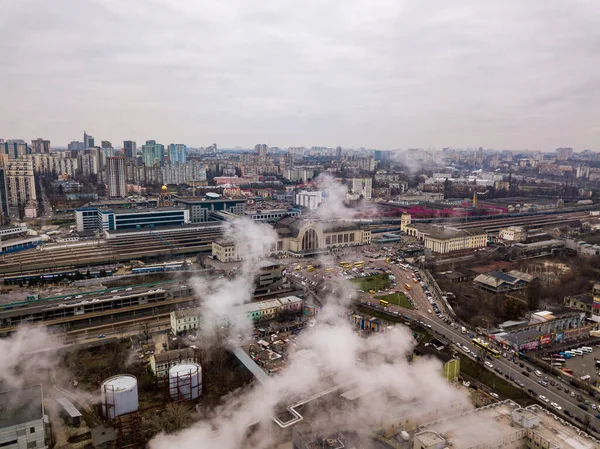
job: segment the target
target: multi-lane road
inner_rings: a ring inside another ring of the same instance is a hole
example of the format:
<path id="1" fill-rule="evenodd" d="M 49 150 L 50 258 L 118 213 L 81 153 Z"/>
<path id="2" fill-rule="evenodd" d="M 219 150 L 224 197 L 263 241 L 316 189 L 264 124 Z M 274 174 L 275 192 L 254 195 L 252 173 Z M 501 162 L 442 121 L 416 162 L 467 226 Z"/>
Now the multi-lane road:
<path id="1" fill-rule="evenodd" d="M 486 359 L 492 366 L 484 365 L 486 369 L 491 371 L 496 375 L 504 379 L 508 378 L 515 387 L 523 389 L 525 393 L 536 397 L 550 409 L 565 418 L 569 412 L 573 418 L 577 417 L 583 422 L 587 421 L 596 429 L 600 430 L 600 411 L 592 409 L 592 404 L 598 404 L 588 393 L 570 385 L 566 379 L 561 379 L 549 373 L 543 373 L 539 378 L 534 372 L 540 368 L 523 360 L 516 358 L 514 354 L 505 352 L 507 357 L 501 357 L 497 359 Z M 413 273 L 402 270 L 392 265 L 388 266 L 396 277 L 398 287 L 407 283 L 412 286 L 410 294 L 414 304 L 419 309 L 410 310 L 391 305 L 384 310 L 373 296 L 366 294 L 361 295 L 360 303 L 376 308 L 380 311 L 389 313 L 395 316 L 405 316 L 431 330 L 452 345 L 456 351 L 474 359 L 481 351 L 475 348 L 469 335 L 461 332 L 462 325 L 455 323 L 448 324 L 448 320 L 439 318 L 434 314 L 427 312 L 432 308 L 421 285 L 413 283 Z M 578 405 L 585 405 L 589 410 L 582 410 Z M 438 304 L 439 310 L 444 310 L 442 304 Z M 470 353 L 464 352 L 464 347 L 469 349 Z M 583 401 L 578 401 L 577 396 L 581 396 Z M 543 381 L 547 385 L 542 385 L 539 381 Z M 586 399 L 590 404 L 583 404 Z M 599 436 L 600 433 L 590 429 Z"/>

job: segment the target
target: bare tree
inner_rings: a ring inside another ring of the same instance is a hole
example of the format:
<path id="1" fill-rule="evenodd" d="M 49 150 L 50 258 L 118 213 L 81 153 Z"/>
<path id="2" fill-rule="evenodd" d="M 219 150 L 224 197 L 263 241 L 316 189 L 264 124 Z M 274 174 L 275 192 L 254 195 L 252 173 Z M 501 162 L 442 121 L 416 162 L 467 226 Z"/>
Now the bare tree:
<path id="1" fill-rule="evenodd" d="M 184 405 L 180 403 L 169 403 L 162 412 L 154 414 L 150 417 L 144 420 L 141 426 L 141 435 L 144 441 L 148 441 L 160 432 L 164 432 L 168 434 L 173 434 L 189 426 L 195 421 L 193 413 Z"/>

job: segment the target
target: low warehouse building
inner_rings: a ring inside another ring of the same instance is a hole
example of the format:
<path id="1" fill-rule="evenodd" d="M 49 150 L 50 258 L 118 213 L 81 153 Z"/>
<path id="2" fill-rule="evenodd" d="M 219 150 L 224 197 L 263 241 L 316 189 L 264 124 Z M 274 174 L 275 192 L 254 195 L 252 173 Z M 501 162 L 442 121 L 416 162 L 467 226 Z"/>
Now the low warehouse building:
<path id="1" fill-rule="evenodd" d="M 526 288 L 536 277 L 533 275 L 525 273 L 516 270 L 512 270 L 507 273 L 496 271 L 478 275 L 473 281 L 476 287 L 494 293 L 503 293 L 503 292 L 520 290 Z"/>

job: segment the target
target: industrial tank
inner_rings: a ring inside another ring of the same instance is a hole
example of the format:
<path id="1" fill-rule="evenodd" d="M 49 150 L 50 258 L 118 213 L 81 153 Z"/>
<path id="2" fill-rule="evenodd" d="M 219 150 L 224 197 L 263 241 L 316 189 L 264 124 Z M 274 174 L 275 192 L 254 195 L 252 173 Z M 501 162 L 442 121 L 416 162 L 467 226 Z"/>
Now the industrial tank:
<path id="1" fill-rule="evenodd" d="M 138 398 L 137 381 L 135 377 L 130 375 L 117 375 L 107 379 L 102 383 L 101 388 L 102 414 L 109 419 L 113 419 L 118 416 L 133 412 L 138 410 Z"/>
<path id="2" fill-rule="evenodd" d="M 171 367 L 169 371 L 169 390 L 171 399 L 178 401 L 179 400 L 193 400 L 197 398 L 201 395 L 202 387 L 202 372 L 201 365 L 194 363 L 183 363 Z"/>

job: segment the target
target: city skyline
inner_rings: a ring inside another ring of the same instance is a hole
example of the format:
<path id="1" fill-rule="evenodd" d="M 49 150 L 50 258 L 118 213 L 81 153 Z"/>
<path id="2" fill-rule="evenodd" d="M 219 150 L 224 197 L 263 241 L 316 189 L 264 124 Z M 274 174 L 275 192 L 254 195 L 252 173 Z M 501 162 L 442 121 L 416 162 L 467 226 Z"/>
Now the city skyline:
<path id="1" fill-rule="evenodd" d="M 83 2 L 68 0 L 60 10 L 42 1 L 5 3 L 0 7 L 4 100 L 13 106 L 0 112 L 3 137 L 33 139 L 41 136 L 60 146 L 80 138 L 79 130 L 88 128 L 95 137 L 113 142 L 155 140 L 166 145 L 175 140 L 195 148 L 215 141 L 227 149 L 265 141 L 284 147 L 312 141 L 321 145 L 387 149 L 415 147 L 487 147 L 518 150 L 547 150 L 563 146 L 596 149 L 600 130 L 593 118 L 600 115 L 600 91 L 596 80 L 599 67 L 594 55 L 600 6 L 594 3 L 533 4 L 511 1 L 496 6 L 464 1 L 460 7 L 439 2 L 428 4 L 346 2 L 343 9 L 332 4 L 266 6 L 235 2 L 220 4 L 155 1 L 149 9 L 144 2 Z M 27 34 L 16 32 L 25 18 L 31 26 Z"/>

